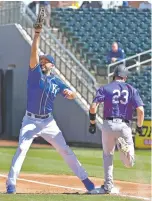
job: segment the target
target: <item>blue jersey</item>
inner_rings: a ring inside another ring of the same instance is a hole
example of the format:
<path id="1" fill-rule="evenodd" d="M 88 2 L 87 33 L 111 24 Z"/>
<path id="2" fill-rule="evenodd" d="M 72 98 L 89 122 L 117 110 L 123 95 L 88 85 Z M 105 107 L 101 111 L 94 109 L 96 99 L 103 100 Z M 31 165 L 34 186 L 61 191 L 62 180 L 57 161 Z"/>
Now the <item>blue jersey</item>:
<path id="1" fill-rule="evenodd" d="M 93 101 L 93 102 L 100 103 L 104 102 L 104 118 L 110 117 L 114 117 L 121 118 L 127 120 L 132 120 L 133 112 L 137 107 L 142 106 L 144 105 L 142 100 L 141 99 L 137 90 L 127 83 L 124 82 L 114 81 L 98 89 L 95 99 Z"/>
<path id="2" fill-rule="evenodd" d="M 124 50 L 120 48 L 119 47 L 117 52 L 112 52 L 114 51 L 110 50 L 107 56 L 107 63 L 111 64 L 109 63 L 111 63 L 111 59 L 114 58 L 112 57 L 117 58 L 117 61 L 123 60 L 125 58 L 124 51 Z"/>
<path id="3" fill-rule="evenodd" d="M 27 111 L 31 112 L 32 113 L 40 115 L 44 115 L 52 112 L 53 108 L 53 104 L 56 96 L 60 93 L 62 94 L 64 93 L 62 93 L 64 89 L 69 89 L 61 80 L 54 75 L 52 73 L 50 76 L 46 76 L 46 75 L 42 73 L 40 64 L 39 64 L 33 69 L 29 69 L 27 85 Z"/>

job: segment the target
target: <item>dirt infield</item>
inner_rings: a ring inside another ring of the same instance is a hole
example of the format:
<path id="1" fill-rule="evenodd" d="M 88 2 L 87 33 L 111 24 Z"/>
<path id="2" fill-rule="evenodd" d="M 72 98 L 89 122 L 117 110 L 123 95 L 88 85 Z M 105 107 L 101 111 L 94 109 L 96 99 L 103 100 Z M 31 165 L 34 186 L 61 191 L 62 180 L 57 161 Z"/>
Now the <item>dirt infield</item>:
<path id="1" fill-rule="evenodd" d="M 25 193 L 32 194 L 30 193 L 46 194 L 51 193 L 55 194 L 70 193 L 75 193 L 77 192 L 81 194 L 85 192 L 84 186 L 78 178 L 74 176 L 54 175 L 50 175 L 30 174 L 21 174 L 19 179 L 22 179 L 17 182 L 17 193 Z M 129 182 L 115 181 L 115 185 L 120 189 L 120 193 L 123 195 L 130 196 L 142 197 L 144 201 L 144 198 L 150 199 L 150 194 L 151 186 L 147 184 L 143 184 L 133 183 Z M 0 175 L 0 192 L 3 193 L 5 192 L 6 175 Z M 103 179 L 92 178 L 92 179 L 98 187 L 99 186 L 103 183 Z"/>
<path id="2" fill-rule="evenodd" d="M 83 184 L 79 180 L 78 178 L 74 176 L 56 175 L 51 175 L 31 174 L 21 174 L 19 179 L 22 179 L 17 182 L 17 193 L 38 193 L 43 194 L 54 193 L 56 194 L 61 193 L 59 194 L 66 193 L 76 193 L 76 192 L 80 193 L 84 193 L 85 191 Z M 152 189 L 151 190 L 151 185 L 147 184 L 134 183 L 122 181 L 115 181 L 115 185 L 120 189 L 120 193 L 125 195 L 128 196 L 133 196 L 145 198 L 149 198 L 149 201 L 151 196 L 150 193 Z M 5 189 L 6 175 L 5 175 L 1 173 L 0 176 L 0 191 L 1 193 L 5 192 Z M 1 141 L 0 139 L 0 146 L 15 146 L 18 144 L 15 142 L 11 143 L 7 141 Z M 99 186 L 104 183 L 102 179 L 94 178 L 92 178 L 92 179 L 98 187 Z M 31 146 L 36 147 L 48 147 L 48 145 L 34 145 L 34 144 Z"/>

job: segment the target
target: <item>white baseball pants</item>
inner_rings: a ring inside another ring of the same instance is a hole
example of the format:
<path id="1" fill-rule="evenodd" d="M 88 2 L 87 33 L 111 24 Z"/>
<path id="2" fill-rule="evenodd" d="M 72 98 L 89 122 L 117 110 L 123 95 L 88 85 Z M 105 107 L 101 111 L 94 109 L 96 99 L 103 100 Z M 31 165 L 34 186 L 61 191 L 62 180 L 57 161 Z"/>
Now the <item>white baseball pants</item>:
<path id="1" fill-rule="evenodd" d="M 19 144 L 17 150 L 13 158 L 12 163 L 9 174 L 8 173 L 7 185 L 16 185 L 16 181 L 20 172 L 23 163 L 27 152 L 29 149 L 35 137 L 41 136 L 43 138 L 55 148 L 63 158 L 68 165 L 76 176 L 82 180 L 83 180 L 89 177 L 79 161 L 78 160 L 73 152 L 66 143 L 64 138 L 61 132 L 52 116 L 46 119 L 39 119 L 31 117 L 25 115 L 23 119 L 21 130 L 20 129 Z"/>

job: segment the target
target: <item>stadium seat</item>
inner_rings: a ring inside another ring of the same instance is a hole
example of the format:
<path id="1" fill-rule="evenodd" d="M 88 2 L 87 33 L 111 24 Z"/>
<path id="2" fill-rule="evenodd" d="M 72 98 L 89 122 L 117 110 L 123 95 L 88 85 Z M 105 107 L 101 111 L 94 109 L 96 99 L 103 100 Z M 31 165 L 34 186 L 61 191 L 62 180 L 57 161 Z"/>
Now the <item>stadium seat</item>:
<path id="1" fill-rule="evenodd" d="M 128 80 L 126 81 L 129 83 L 133 86 L 138 89 L 141 97 L 145 105 L 144 107 L 145 109 L 145 118 L 147 119 L 151 119 L 151 84 L 150 86 L 151 80 L 151 67 L 149 66 L 147 67 L 143 67 L 145 68 L 140 70 L 142 71 L 138 72 L 134 72 L 130 74 L 132 75 L 130 75 Z"/>
<path id="2" fill-rule="evenodd" d="M 81 58 L 86 60 L 86 64 L 90 66 L 94 65 L 94 61 L 97 61 L 97 66 L 100 66 L 100 68 L 106 68 L 106 63 L 105 58 L 111 46 L 112 42 L 117 41 L 124 50 L 126 57 L 128 57 L 147 50 L 151 48 L 150 46 L 151 34 L 150 28 L 151 21 L 150 19 L 151 13 L 148 9 L 141 10 L 134 8 L 120 8 L 119 10 L 113 9 L 103 10 L 105 9 L 86 8 L 82 8 L 74 10 L 70 9 L 62 9 L 53 9 L 52 14 L 53 22 L 63 33 L 68 39 L 68 40 L 75 49 L 75 51 L 80 53 Z M 141 61 L 149 58 L 152 56 L 147 54 L 141 57 Z M 131 65 L 136 64 L 134 60 L 127 63 L 127 65 Z M 104 57 L 100 57 L 101 54 Z"/>

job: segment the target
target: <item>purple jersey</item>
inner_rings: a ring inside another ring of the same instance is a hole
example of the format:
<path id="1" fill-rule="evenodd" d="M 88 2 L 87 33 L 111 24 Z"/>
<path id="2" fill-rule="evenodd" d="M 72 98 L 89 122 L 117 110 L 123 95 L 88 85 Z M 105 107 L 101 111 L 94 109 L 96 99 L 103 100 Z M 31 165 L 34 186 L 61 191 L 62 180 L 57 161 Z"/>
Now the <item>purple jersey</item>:
<path id="1" fill-rule="evenodd" d="M 142 106 L 144 105 L 142 100 L 141 99 L 137 90 L 127 83 L 118 81 L 114 81 L 98 89 L 96 96 L 93 101 L 93 102 L 98 103 L 104 103 L 104 118 L 111 117 L 121 118 L 127 120 L 132 120 L 133 112 L 137 107 Z"/>

